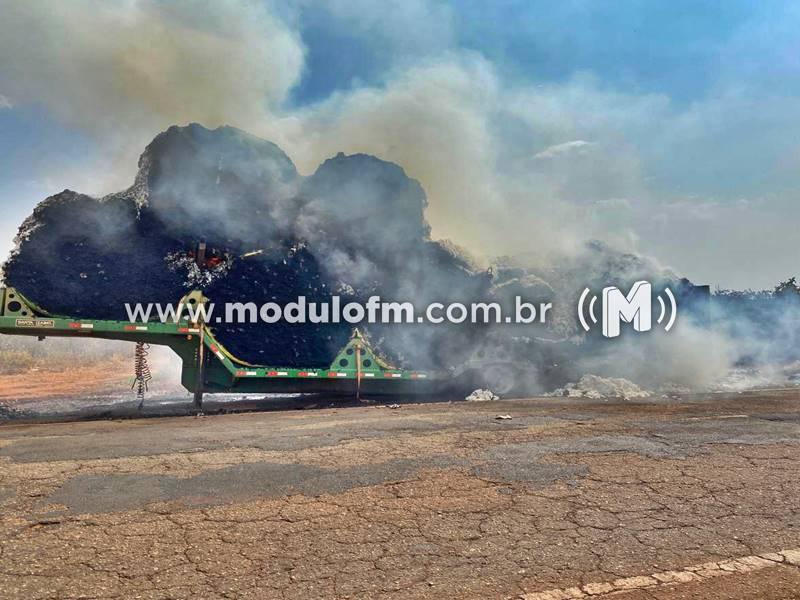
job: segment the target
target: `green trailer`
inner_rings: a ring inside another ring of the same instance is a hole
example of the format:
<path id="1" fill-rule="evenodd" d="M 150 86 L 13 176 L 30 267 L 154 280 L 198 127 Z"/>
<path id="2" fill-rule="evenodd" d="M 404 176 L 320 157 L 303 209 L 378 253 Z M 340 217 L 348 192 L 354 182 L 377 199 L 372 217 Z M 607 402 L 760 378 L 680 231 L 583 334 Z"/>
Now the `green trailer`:
<path id="1" fill-rule="evenodd" d="M 448 388 L 452 383 L 452 374 L 405 370 L 392 367 L 375 354 L 366 340 L 355 330 L 352 337 L 336 356 L 328 368 L 291 368 L 250 364 L 235 357 L 215 338 L 212 328 L 205 323 L 188 321 L 135 323 L 124 321 L 87 319 L 49 314 L 16 290 L 10 288 L 0 288 L 0 334 L 35 336 L 41 339 L 49 337 L 78 337 L 128 341 L 136 344 L 135 372 L 139 396 L 143 394 L 149 375 L 146 362 L 146 345 L 158 345 L 170 347 L 182 360 L 182 385 L 193 394 L 197 409 L 202 410 L 203 393 L 328 393 L 360 396 L 398 394 L 433 394 Z M 183 297 L 179 303 L 196 305 L 208 301 L 200 292 L 194 291 Z M 180 314 L 192 314 L 185 310 Z"/>

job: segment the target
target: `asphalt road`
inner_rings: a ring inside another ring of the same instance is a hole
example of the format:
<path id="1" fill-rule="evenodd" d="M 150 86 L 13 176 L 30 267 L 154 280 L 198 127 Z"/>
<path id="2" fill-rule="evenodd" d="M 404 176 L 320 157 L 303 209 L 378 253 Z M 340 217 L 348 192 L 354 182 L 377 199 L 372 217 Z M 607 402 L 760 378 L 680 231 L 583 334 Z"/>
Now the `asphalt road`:
<path id="1" fill-rule="evenodd" d="M 363 407 L 191 417 L 0 426 L 0 598 L 277 598 L 427 598 L 560 600 L 578 598 L 659 599 L 800 598 L 800 395 L 788 391 L 644 403 L 594 402 L 559 399 Z"/>

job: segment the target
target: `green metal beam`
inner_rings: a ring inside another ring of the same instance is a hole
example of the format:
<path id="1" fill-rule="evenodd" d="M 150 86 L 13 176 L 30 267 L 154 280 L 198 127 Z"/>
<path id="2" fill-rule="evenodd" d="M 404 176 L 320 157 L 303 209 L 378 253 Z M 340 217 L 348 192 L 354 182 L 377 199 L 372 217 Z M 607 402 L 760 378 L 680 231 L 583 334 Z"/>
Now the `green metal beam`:
<path id="1" fill-rule="evenodd" d="M 366 391 L 376 393 L 390 393 L 397 391 L 427 390 L 430 384 L 447 380 L 440 374 L 396 369 L 379 358 L 357 330 L 327 369 L 278 367 L 249 364 L 234 357 L 220 344 L 207 324 L 184 321 L 176 323 L 134 323 L 123 321 L 75 318 L 52 315 L 36 305 L 13 288 L 0 288 L 0 334 L 46 337 L 78 337 L 139 342 L 170 347 L 182 360 L 182 384 L 189 391 L 264 393 L 290 391 L 354 391 L 363 386 Z M 207 301 L 200 292 L 193 291 L 180 301 L 194 303 Z M 206 351 L 200 351 L 201 339 Z M 203 389 L 196 390 L 200 381 Z"/>

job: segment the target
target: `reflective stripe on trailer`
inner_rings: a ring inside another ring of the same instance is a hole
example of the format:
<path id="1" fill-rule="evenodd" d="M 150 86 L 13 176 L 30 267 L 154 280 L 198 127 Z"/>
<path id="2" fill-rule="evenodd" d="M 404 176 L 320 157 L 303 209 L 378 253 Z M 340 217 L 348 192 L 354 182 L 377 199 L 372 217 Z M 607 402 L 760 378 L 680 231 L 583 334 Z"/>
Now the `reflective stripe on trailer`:
<path id="1" fill-rule="evenodd" d="M 320 374 L 316 372 L 298 372 L 298 376 L 301 377 L 316 377 Z"/>
<path id="2" fill-rule="evenodd" d="M 180 327 L 182 328 L 178 328 L 178 332 L 181 333 L 199 333 L 199 328 L 194 328 Z"/>
<path id="3" fill-rule="evenodd" d="M 237 377 L 238 376 L 257 376 L 257 371 L 245 371 L 241 370 L 236 372 Z"/>
<path id="4" fill-rule="evenodd" d="M 270 371 L 266 374 L 269 376 L 288 376 L 288 372 L 284 371 Z"/>
<path id="5" fill-rule="evenodd" d="M 330 371 L 329 373 L 328 371 L 328 377 L 347 377 L 347 373 Z"/>
<path id="6" fill-rule="evenodd" d="M 362 377 L 372 378 L 376 376 L 375 375 L 374 373 L 362 373 Z"/>
<path id="7" fill-rule="evenodd" d="M 421 373 L 412 373 L 411 376 L 411 378 L 416 379 L 420 379 L 427 378 L 427 374 Z"/>
<path id="8" fill-rule="evenodd" d="M 127 325 L 123 327 L 125 331 L 147 331 L 149 327 L 142 325 Z"/>
<path id="9" fill-rule="evenodd" d="M 389 378 L 401 378 L 403 374 L 399 373 L 384 373 L 384 377 Z"/>

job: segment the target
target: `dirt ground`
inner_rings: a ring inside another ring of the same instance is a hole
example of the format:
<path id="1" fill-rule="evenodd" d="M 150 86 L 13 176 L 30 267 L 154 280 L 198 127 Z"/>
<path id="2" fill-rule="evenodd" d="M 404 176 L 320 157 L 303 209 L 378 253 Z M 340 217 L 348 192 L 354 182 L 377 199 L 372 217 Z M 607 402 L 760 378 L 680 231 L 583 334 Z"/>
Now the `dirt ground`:
<path id="1" fill-rule="evenodd" d="M 0 375 L 0 402 L 14 404 L 28 400 L 54 398 L 79 394 L 105 394 L 122 390 L 130 389 L 133 376 L 132 361 L 118 358 L 87 366 L 66 366 L 61 370 L 47 370 L 33 369 L 18 373 Z"/>
<path id="2" fill-rule="evenodd" d="M 800 395 L 793 391 L 640 403 L 542 399 L 480 403 L 403 404 L 213 416 L 42 424 L 8 423 L 0 427 L 0 598 L 275 598 L 500 599 L 554 600 L 613 597 L 623 599 L 800 599 Z"/>

